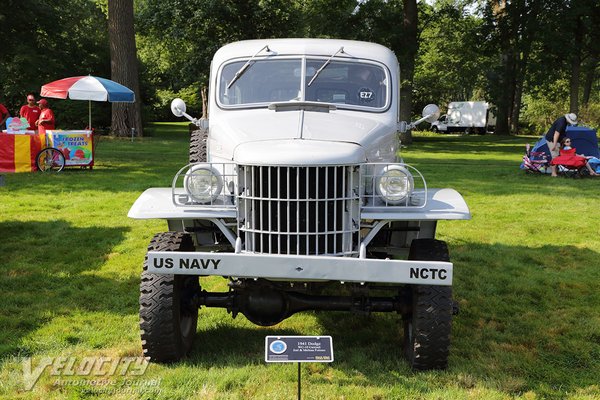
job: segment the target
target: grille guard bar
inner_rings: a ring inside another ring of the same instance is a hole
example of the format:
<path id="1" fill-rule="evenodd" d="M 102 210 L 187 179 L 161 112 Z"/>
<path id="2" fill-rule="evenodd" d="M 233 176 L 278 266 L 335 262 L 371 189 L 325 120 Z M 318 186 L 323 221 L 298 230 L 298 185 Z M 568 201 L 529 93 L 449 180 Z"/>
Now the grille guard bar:
<path id="1" fill-rule="evenodd" d="M 360 174 L 357 180 L 359 186 L 356 194 L 359 198 L 361 211 L 372 212 L 390 212 L 424 208 L 427 204 L 428 195 L 426 181 L 422 174 L 413 166 L 403 163 L 365 163 L 355 166 Z M 244 198 L 245 194 L 240 185 L 238 174 L 239 168 L 237 163 L 196 163 L 186 165 L 179 170 L 173 179 L 171 187 L 171 195 L 173 203 L 176 207 L 203 208 L 214 210 L 231 210 L 236 209 L 239 198 Z M 412 176 L 413 189 L 411 194 L 398 204 L 391 204 L 378 195 L 376 185 L 377 179 L 384 168 L 389 166 L 398 166 L 410 172 Z M 220 193 L 213 198 L 207 203 L 203 204 L 195 200 L 184 188 L 186 179 L 190 176 L 194 168 L 202 167 L 220 172 L 219 185 L 221 189 Z M 309 166 L 288 166 L 291 168 L 334 167 L 329 165 L 311 165 Z"/>

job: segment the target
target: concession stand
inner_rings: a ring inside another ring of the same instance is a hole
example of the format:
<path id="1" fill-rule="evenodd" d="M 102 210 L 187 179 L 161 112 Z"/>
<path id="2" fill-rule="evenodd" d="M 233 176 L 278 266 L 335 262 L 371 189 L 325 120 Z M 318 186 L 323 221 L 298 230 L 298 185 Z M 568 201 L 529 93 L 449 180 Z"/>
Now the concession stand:
<path id="1" fill-rule="evenodd" d="M 42 97 L 79 100 L 88 100 L 89 107 L 88 127 L 84 130 L 48 130 L 41 134 L 36 131 L 27 131 L 22 124 L 27 122 L 15 117 L 12 126 L 7 120 L 7 130 L 0 133 L 0 172 L 29 172 L 38 170 L 45 171 L 60 171 L 65 167 L 93 167 L 95 146 L 94 135 L 91 122 L 91 101 L 112 102 L 135 102 L 135 92 L 124 86 L 108 79 L 91 76 L 76 76 L 51 82 L 42 86 L 40 94 Z"/>

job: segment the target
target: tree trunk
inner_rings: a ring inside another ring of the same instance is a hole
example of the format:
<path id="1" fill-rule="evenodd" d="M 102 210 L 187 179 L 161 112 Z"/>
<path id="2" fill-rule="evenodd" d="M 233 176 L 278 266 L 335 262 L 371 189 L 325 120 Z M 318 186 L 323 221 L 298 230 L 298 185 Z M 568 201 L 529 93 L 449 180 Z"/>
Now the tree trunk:
<path id="1" fill-rule="evenodd" d="M 581 50 L 583 34 L 583 26 L 581 16 L 578 16 L 575 24 L 574 41 L 574 45 L 572 51 L 570 86 L 570 102 L 569 109 L 571 113 L 579 114 L 579 90 L 580 78 L 581 56 Z"/>
<path id="2" fill-rule="evenodd" d="M 416 0 L 403 0 L 403 39 L 402 58 L 400 61 L 401 68 L 400 109 L 400 120 L 410 123 L 412 115 L 412 98 L 415 60 L 418 48 L 417 37 L 418 13 Z M 403 144 L 412 144 L 412 135 L 411 130 L 400 134 L 400 139 Z"/>
<path id="3" fill-rule="evenodd" d="M 111 79 L 135 91 L 136 103 L 112 103 L 112 121 L 111 132 L 118 136 L 131 136 L 133 129 L 136 136 L 143 136 L 141 116 L 141 99 L 139 89 L 138 64 L 136 53 L 133 10 L 133 0 L 108 0 L 108 29 L 110 45 L 111 63 Z"/>
<path id="4" fill-rule="evenodd" d="M 510 135 L 510 127 L 509 122 L 512 99 L 512 95 L 509 90 L 502 90 L 498 96 L 496 130 L 496 135 Z M 507 87 L 512 78 L 511 74 L 512 52 L 506 51 L 502 56 L 502 75 L 500 82 L 500 87 Z"/>
<path id="5" fill-rule="evenodd" d="M 582 104 L 586 106 L 589 102 L 590 97 L 595 77 L 596 68 L 598 67 L 598 60 L 595 56 L 591 61 L 590 65 L 586 72 L 585 77 L 583 92 Z"/>
<path id="6" fill-rule="evenodd" d="M 519 133 L 519 129 L 520 111 L 522 103 L 522 98 L 524 82 L 528 63 L 528 59 L 532 37 L 526 46 L 521 57 L 517 62 L 515 77 L 515 88 L 513 100 L 511 121 L 511 131 L 514 135 Z"/>

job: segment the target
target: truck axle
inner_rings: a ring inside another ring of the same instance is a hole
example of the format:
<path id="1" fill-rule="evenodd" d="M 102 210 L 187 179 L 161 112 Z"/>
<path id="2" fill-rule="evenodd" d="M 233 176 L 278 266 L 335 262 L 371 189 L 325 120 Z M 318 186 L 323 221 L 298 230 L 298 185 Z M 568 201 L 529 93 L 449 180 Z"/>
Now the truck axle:
<path id="1" fill-rule="evenodd" d="M 271 288 L 258 288 L 246 290 L 233 290 L 229 292 L 213 292 L 201 291 L 195 300 L 197 306 L 225 308 L 235 317 L 240 311 L 253 323 L 263 326 L 270 326 L 278 323 L 298 312 L 305 311 L 348 311 L 367 314 L 373 312 L 392 312 L 405 313 L 407 309 L 406 300 L 401 297 L 338 296 L 311 295 L 297 292 L 279 290 Z"/>

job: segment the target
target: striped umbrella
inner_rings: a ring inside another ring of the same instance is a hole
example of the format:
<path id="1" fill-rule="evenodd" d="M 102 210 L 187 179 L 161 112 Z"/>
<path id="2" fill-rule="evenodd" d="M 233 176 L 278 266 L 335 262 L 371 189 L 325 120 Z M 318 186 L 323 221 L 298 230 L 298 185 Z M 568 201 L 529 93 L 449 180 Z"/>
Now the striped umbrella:
<path id="1" fill-rule="evenodd" d="M 91 130 L 91 101 L 112 102 L 135 102 L 135 93 L 127 87 L 108 79 L 91 76 L 76 76 L 62 79 L 48 83 L 42 86 L 40 95 L 44 97 L 64 99 L 85 100 L 89 100 L 89 125 Z"/>

